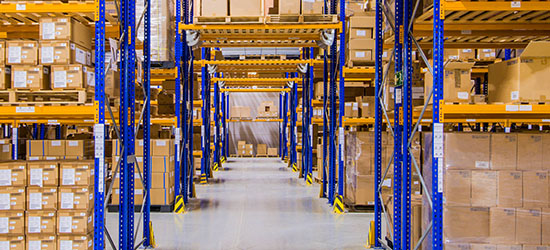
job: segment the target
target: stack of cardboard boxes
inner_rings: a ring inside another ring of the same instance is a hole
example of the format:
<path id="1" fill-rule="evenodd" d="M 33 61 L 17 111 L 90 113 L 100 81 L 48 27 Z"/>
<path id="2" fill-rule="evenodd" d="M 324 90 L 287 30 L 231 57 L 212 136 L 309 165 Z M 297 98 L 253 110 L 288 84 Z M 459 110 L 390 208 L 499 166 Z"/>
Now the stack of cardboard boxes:
<path id="1" fill-rule="evenodd" d="M 268 147 L 267 152 L 268 157 L 277 157 L 278 155 L 278 149 L 276 148 L 269 148 Z"/>
<path id="2" fill-rule="evenodd" d="M 0 170 L 6 178 L 1 183 L 0 196 L 1 200 L 0 213 L 0 218 L 3 222 L 0 226 L 0 243 L 12 246 L 5 249 L 88 249 L 93 245 L 93 237 L 91 233 L 93 229 L 93 182 L 94 178 L 93 161 L 89 160 L 82 160 L 78 161 L 34 161 L 30 162 L 18 161 L 0 163 Z M 79 246 L 87 246 L 84 248 L 79 248 Z"/>
<path id="3" fill-rule="evenodd" d="M 241 156 L 250 157 L 254 155 L 254 153 L 253 144 L 247 144 L 246 141 L 238 141 L 237 150 L 237 156 Z"/>
<path id="4" fill-rule="evenodd" d="M 248 120 L 252 119 L 251 116 L 251 111 L 250 107 L 246 106 L 232 106 L 230 112 L 230 117 L 231 119 L 240 120 Z"/>
<path id="5" fill-rule="evenodd" d="M 348 44 L 348 59 L 347 63 L 349 67 L 358 66 L 369 66 L 374 63 L 375 49 L 375 41 L 373 38 L 373 32 L 375 25 L 375 20 L 374 16 L 353 16 L 349 18 L 348 27 L 349 40 Z"/>
<path id="6" fill-rule="evenodd" d="M 550 136 L 546 134 L 511 133 L 507 134 L 469 133 L 445 133 L 444 138 L 444 190 L 444 235 L 447 249 L 465 249 L 463 247 L 485 249 L 538 249 L 546 249 L 542 246 L 550 246 L 550 226 L 548 161 L 546 153 L 550 148 Z M 431 162 L 427 162 L 423 169 L 427 175 L 431 170 Z M 424 150 L 431 150 L 432 143 L 425 143 Z M 430 209 L 425 200 L 424 209 Z M 427 135 L 427 140 L 431 140 L 431 135 Z M 428 222 L 424 221 L 424 226 L 428 227 Z M 431 185 L 431 181 L 427 180 L 426 184 Z"/>
<path id="7" fill-rule="evenodd" d="M 174 200 L 175 165 L 174 164 L 174 141 L 171 139 L 151 139 L 150 143 L 151 147 L 151 189 L 150 191 L 151 205 L 171 205 Z M 137 166 L 134 166 L 134 201 L 135 205 L 139 205 L 143 203 L 143 199 L 145 194 L 143 184 L 137 171 Z M 119 204 L 120 195 L 120 172 L 113 176 L 113 192 L 111 204 L 115 205 Z M 139 171 L 143 172 L 143 140 L 137 140 L 135 143 L 135 153 L 139 167 Z M 113 172 L 120 157 L 120 142 L 117 140 L 113 140 L 113 160 L 112 165 Z"/>
<path id="8" fill-rule="evenodd" d="M 277 118 L 278 116 L 278 112 L 276 107 L 273 102 L 274 101 L 263 101 L 257 109 L 257 118 Z"/>
<path id="9" fill-rule="evenodd" d="M 256 156 L 259 157 L 267 157 L 268 155 L 268 149 L 266 144 L 257 144 L 257 149 Z"/>
<path id="10" fill-rule="evenodd" d="M 78 160 L 90 158 L 92 157 L 93 149 L 92 140 L 27 140 L 26 145 L 26 152 L 27 160 L 31 161 L 42 160 Z"/>
<path id="11" fill-rule="evenodd" d="M 88 89 L 92 92 L 95 81 L 91 50 L 93 39 L 91 30 L 83 24 L 69 17 L 42 17 L 39 22 L 40 29 L 39 34 L 40 41 L 26 40 L 6 40 L 6 64 L 11 66 L 11 87 L 4 83 L 3 89 L 9 88 L 23 90 L 41 90 Z M 4 73 L 9 72 L 5 68 Z"/>

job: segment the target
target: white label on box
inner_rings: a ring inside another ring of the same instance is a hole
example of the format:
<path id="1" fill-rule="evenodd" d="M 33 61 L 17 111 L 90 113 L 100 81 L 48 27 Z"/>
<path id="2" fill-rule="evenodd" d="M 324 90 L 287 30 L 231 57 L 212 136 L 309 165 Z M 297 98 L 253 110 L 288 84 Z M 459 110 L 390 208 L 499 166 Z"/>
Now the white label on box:
<path id="1" fill-rule="evenodd" d="M 73 250 L 73 241 L 71 240 L 59 240 L 60 244 L 59 246 L 60 250 Z"/>
<path id="2" fill-rule="evenodd" d="M 8 210 L 10 209 L 11 197 L 10 193 L 1 193 L 0 196 L 0 210 Z"/>
<path id="3" fill-rule="evenodd" d="M 511 91 L 511 100 L 518 100 L 519 98 L 519 91 Z"/>
<path id="4" fill-rule="evenodd" d="M 50 40 L 55 39 L 55 23 L 51 22 L 44 22 L 41 27 L 42 29 L 42 39 L 45 40 Z"/>
<path id="5" fill-rule="evenodd" d="M 51 141 L 51 146 L 61 146 L 61 141 Z"/>
<path id="6" fill-rule="evenodd" d="M 43 183 L 43 170 L 41 169 L 31 169 L 30 172 L 30 182 L 31 186 L 37 186 L 42 187 Z"/>
<path id="7" fill-rule="evenodd" d="M 79 141 L 68 141 L 68 145 L 71 147 L 75 147 L 79 145 Z"/>
<path id="8" fill-rule="evenodd" d="M 143 193 L 143 189 L 135 189 L 135 194 L 142 195 Z"/>
<path id="9" fill-rule="evenodd" d="M 512 1 L 511 4 L 511 8 L 521 8 L 521 1 Z"/>
<path id="10" fill-rule="evenodd" d="M 462 49 L 462 52 L 465 53 L 471 53 L 472 51 L 472 49 Z"/>
<path id="11" fill-rule="evenodd" d="M 356 51 L 355 53 L 355 57 L 360 58 L 364 58 L 365 56 L 365 52 L 363 51 Z"/>
<path id="12" fill-rule="evenodd" d="M 458 92 L 457 95 L 458 99 L 466 100 L 469 99 L 469 93 L 467 92 Z"/>
<path id="13" fill-rule="evenodd" d="M 396 96 L 395 100 L 397 104 L 401 104 L 402 102 L 402 95 L 401 88 L 395 88 L 395 96 Z"/>
<path id="14" fill-rule="evenodd" d="M 5 249 L 9 250 L 10 248 L 10 241 L 0 241 L 0 249 Z"/>
<path id="15" fill-rule="evenodd" d="M 14 87 L 17 88 L 24 88 L 28 85 L 26 84 L 27 78 L 27 72 L 25 71 L 14 71 Z"/>
<path id="16" fill-rule="evenodd" d="M 361 36 L 366 37 L 366 30 L 356 30 L 356 36 Z"/>
<path id="17" fill-rule="evenodd" d="M 384 179 L 383 183 L 382 181 L 382 186 L 383 186 L 391 188 L 392 186 L 392 180 L 390 179 Z"/>
<path id="18" fill-rule="evenodd" d="M 475 161 L 475 167 L 481 169 L 489 169 L 489 162 L 485 161 Z"/>
<path id="19" fill-rule="evenodd" d="M 9 169 L 4 169 L 0 170 L 0 186 L 11 186 L 11 170 Z"/>
<path id="20" fill-rule="evenodd" d="M 9 218 L 7 217 L 0 217 L 0 233 L 4 234 L 9 233 Z M 8 247 L 7 249 L 9 249 Z"/>
<path id="21" fill-rule="evenodd" d="M 86 54 L 86 52 L 85 51 L 78 48 L 76 48 L 75 53 L 75 61 L 84 65 L 87 65 Z"/>
<path id="22" fill-rule="evenodd" d="M 157 142 L 156 140 L 156 146 L 166 146 L 166 141 L 162 140 L 158 140 Z"/>
<path id="23" fill-rule="evenodd" d="M 8 52 L 8 63 L 21 63 L 21 47 L 19 46 L 10 46 Z"/>
<path id="24" fill-rule="evenodd" d="M 53 63 L 54 61 L 54 48 L 52 47 L 42 47 L 41 50 L 41 62 L 44 63 Z"/>
<path id="25" fill-rule="evenodd" d="M 519 106 L 517 105 L 506 105 L 506 111 L 511 112 L 515 112 L 519 111 Z"/>
<path id="26" fill-rule="evenodd" d="M 29 209 L 34 210 L 38 210 L 42 209 L 42 193 L 30 193 L 29 196 Z"/>
<path id="27" fill-rule="evenodd" d="M 28 219 L 28 233 L 40 233 L 41 231 L 41 217 L 37 216 L 29 216 Z"/>
<path id="28" fill-rule="evenodd" d="M 66 88 L 67 86 L 67 72 L 65 71 L 55 71 L 54 74 L 54 88 Z"/>
<path id="29" fill-rule="evenodd" d="M 87 85 L 90 86 L 95 86 L 95 72 L 91 71 L 87 71 L 89 72 L 86 72 L 87 76 Z"/>
<path id="30" fill-rule="evenodd" d="M 60 216 L 59 221 L 59 232 L 62 233 L 71 233 L 72 231 L 72 217 L 70 216 Z"/>
<path id="31" fill-rule="evenodd" d="M 75 185 L 75 169 L 71 168 L 66 168 L 68 169 L 63 169 L 62 174 L 62 185 Z"/>
<path id="32" fill-rule="evenodd" d="M 61 209 L 73 209 L 74 207 L 74 194 L 72 193 L 61 193 Z"/>
<path id="33" fill-rule="evenodd" d="M 532 105 L 519 105 L 519 111 L 532 111 Z"/>
<path id="34" fill-rule="evenodd" d="M 144 143 L 143 145 L 143 140 L 139 140 L 138 143 L 139 146 L 142 147 L 143 147 Z"/>
<path id="35" fill-rule="evenodd" d="M 2 150 L 2 152 L 6 153 L 10 151 L 10 145 L 3 145 Z"/>

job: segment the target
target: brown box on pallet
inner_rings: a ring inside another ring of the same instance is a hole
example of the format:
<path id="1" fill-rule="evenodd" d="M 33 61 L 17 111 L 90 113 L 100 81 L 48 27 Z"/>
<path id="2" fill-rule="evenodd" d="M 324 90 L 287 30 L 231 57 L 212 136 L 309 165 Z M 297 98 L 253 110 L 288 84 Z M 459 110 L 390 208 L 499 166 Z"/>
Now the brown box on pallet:
<path id="1" fill-rule="evenodd" d="M 156 156 L 169 156 L 173 155 L 174 147 L 174 141 L 170 139 L 153 139 L 155 140 L 151 140 L 151 147 L 152 145 L 151 155 Z"/>
<path id="2" fill-rule="evenodd" d="M 174 186 L 174 177 L 175 171 L 170 171 L 172 172 L 156 172 L 152 173 L 151 182 L 151 188 L 154 189 L 162 189 L 162 188 L 166 189 L 170 188 Z M 139 179 L 135 181 L 140 181 Z"/>
<path id="3" fill-rule="evenodd" d="M 267 156 L 267 145 L 265 144 L 257 144 L 257 153 L 256 151 L 257 156 Z"/>
<path id="4" fill-rule="evenodd" d="M 458 50 L 459 59 L 463 61 L 466 61 L 475 60 L 476 56 L 475 53 L 475 49 L 458 49 L 459 51 Z"/>
<path id="5" fill-rule="evenodd" d="M 550 246 L 538 245 L 523 245 L 523 250 L 548 250 L 550 247 Z"/>
<path id="6" fill-rule="evenodd" d="M 445 157 L 444 155 L 445 162 L 445 168 L 450 169 L 489 169 L 490 151 L 490 137 L 488 134 L 478 133 L 445 133 Z"/>
<path id="7" fill-rule="evenodd" d="M 350 40 L 355 39 L 372 39 L 373 37 L 373 30 L 375 26 L 375 17 L 373 16 L 353 16 L 349 18 L 349 34 Z"/>
<path id="8" fill-rule="evenodd" d="M 279 0 L 278 2 L 279 10 L 279 14 L 283 15 L 288 14 L 300 15 L 301 0 Z"/>
<path id="9" fill-rule="evenodd" d="M 10 88 L 11 86 L 11 69 L 10 67 L 6 67 L 0 66 L 0 90 L 5 90 Z"/>
<path id="10" fill-rule="evenodd" d="M 540 209 L 525 209 L 518 208 L 516 211 L 516 244 L 541 244 L 541 228 L 542 218 Z"/>
<path id="11" fill-rule="evenodd" d="M 470 246 L 470 250 L 497 250 L 497 245 L 491 244 L 485 244 L 475 243 L 471 243 Z"/>
<path id="12" fill-rule="evenodd" d="M 491 135 L 491 146 L 490 153 L 491 151 L 490 161 L 491 169 L 496 170 L 516 170 L 517 157 L 518 143 L 517 134 L 501 134 L 495 133 Z"/>
<path id="13" fill-rule="evenodd" d="M 27 164 L 27 174 L 28 186 L 43 187 L 57 187 L 58 185 L 59 173 L 58 166 L 57 162 L 53 161 L 29 161 Z"/>
<path id="14" fill-rule="evenodd" d="M 57 233 L 59 235 L 85 235 L 93 231 L 93 212 L 90 210 L 84 210 L 62 211 L 61 210 L 57 212 L 57 226 L 58 224 Z"/>
<path id="15" fill-rule="evenodd" d="M 276 148 L 268 148 L 267 151 L 268 156 L 273 157 L 279 156 L 278 155 L 278 149 Z"/>
<path id="16" fill-rule="evenodd" d="M 139 205 L 143 203 L 143 189 L 134 189 L 134 203 L 135 205 Z M 117 189 L 113 188 L 113 190 L 111 198 L 111 204 L 114 205 L 119 205 L 120 195 L 120 189 Z M 150 194 L 153 195 L 153 193 Z M 153 198 L 153 196 L 150 197 Z M 153 203 L 150 204 L 153 205 Z"/>
<path id="17" fill-rule="evenodd" d="M 523 208 L 544 208 L 548 207 L 549 192 L 548 171 L 523 171 Z"/>
<path id="18" fill-rule="evenodd" d="M 173 171 L 175 167 L 174 164 L 174 156 L 151 156 L 151 160 L 152 172 L 155 173 L 155 172 L 160 173 L 169 172 Z"/>
<path id="19" fill-rule="evenodd" d="M 445 195 L 445 205 L 452 206 L 471 206 L 471 200 L 472 172 L 469 170 L 447 170 L 444 175 L 445 181 L 445 187 L 444 191 Z"/>
<path id="20" fill-rule="evenodd" d="M 26 143 L 26 148 L 27 156 L 44 156 L 45 152 L 45 144 L 43 140 L 27 140 Z"/>
<path id="21" fill-rule="evenodd" d="M 226 0 L 202 0 L 203 3 L 195 5 L 195 8 L 199 10 L 200 14 L 196 16 L 213 17 L 223 17 L 228 16 L 228 1 Z M 201 0 L 195 0 L 195 3 L 197 3 Z"/>
<path id="22" fill-rule="evenodd" d="M 0 210 L 25 210 L 26 206 L 26 196 L 25 187 L 4 187 L 0 189 Z"/>
<path id="23" fill-rule="evenodd" d="M 54 211 L 26 211 L 25 215 L 26 225 L 26 232 L 27 236 L 34 234 L 34 235 L 43 234 L 56 234 L 57 225 L 56 212 Z"/>
<path id="24" fill-rule="evenodd" d="M 41 40 L 69 40 L 84 47 L 88 49 L 92 49 L 93 35 L 92 31 L 88 27 L 76 20 L 71 18 L 65 17 L 42 17 L 39 21 L 40 28 L 39 33 Z"/>
<path id="25" fill-rule="evenodd" d="M 507 244 L 515 244 L 516 227 L 515 229 L 516 219 L 516 212 L 514 208 L 508 208 L 490 207 L 490 243 Z"/>
<path id="26" fill-rule="evenodd" d="M 542 211 L 542 225 L 541 229 L 542 235 L 542 244 L 545 245 L 550 245 L 550 208 L 543 208 Z"/>
<path id="27" fill-rule="evenodd" d="M 72 158 L 77 159 L 84 159 L 93 155 L 94 150 L 93 141 L 91 140 L 66 140 L 65 147 L 65 153 L 66 151 L 65 158 L 68 159 Z"/>
<path id="28" fill-rule="evenodd" d="M 36 187 L 27 187 L 27 205 L 26 207 L 27 211 L 32 210 L 57 210 L 57 198 L 58 196 L 57 191 L 57 187 L 48 187 L 44 188 Z"/>
<path id="29" fill-rule="evenodd" d="M 443 223 L 446 227 L 444 232 L 446 240 L 450 242 L 481 242 L 479 243 L 487 242 L 489 238 L 489 224 L 490 219 L 489 212 L 489 208 L 475 207 L 445 207 L 444 210 Z"/>
<path id="30" fill-rule="evenodd" d="M 477 60 L 484 61 L 494 61 L 496 58 L 496 53 L 495 49 L 477 49 L 477 54 L 476 56 Z"/>
<path id="31" fill-rule="evenodd" d="M 37 249 L 44 250 L 57 250 L 57 239 L 55 235 L 54 234 L 42 235 L 44 234 L 28 235 L 30 234 L 26 235 L 26 240 L 27 250 Z"/>
<path id="32" fill-rule="evenodd" d="M 4 66 L 6 62 L 5 58 L 6 52 L 6 42 L 4 41 L 0 41 L 0 67 L 2 67 Z"/>
<path id="33" fill-rule="evenodd" d="M 517 170 L 543 170 L 543 161 L 542 163 L 543 155 L 543 145 L 542 138 L 543 138 L 541 134 L 518 134 L 517 164 Z"/>
<path id="34" fill-rule="evenodd" d="M 8 142 L 7 144 L 0 144 L 0 161 L 8 161 L 12 160 L 12 144 Z"/>
<path id="35" fill-rule="evenodd" d="M 469 103 L 470 97 L 470 91 L 472 86 L 471 75 L 471 70 L 474 64 L 475 63 L 463 62 L 450 62 L 445 66 L 444 75 L 444 87 L 445 91 L 443 99 L 446 102 Z M 431 91 L 433 83 L 433 76 L 429 73 L 424 73 L 424 96 L 429 96 L 429 91 Z"/>
<path id="36" fill-rule="evenodd" d="M 322 14 L 323 12 L 324 5 L 324 1 L 322 0 L 302 0 L 302 14 Z"/>
<path id="37" fill-rule="evenodd" d="M 471 197 L 472 206 L 487 207 L 491 207 L 496 206 L 497 202 L 497 171 L 472 171 L 472 199 Z"/>
<path id="38" fill-rule="evenodd" d="M 497 198 L 497 207 L 513 208 L 522 207 L 523 191 L 523 177 L 521 171 L 497 171 L 498 180 L 497 187 L 498 185 Z"/>
<path id="39" fill-rule="evenodd" d="M 26 250 L 25 245 L 25 237 L 24 235 L 12 236 L 8 236 L 0 235 L 0 242 L 9 248 L 5 249 L 8 250 Z"/>
<path id="40" fill-rule="evenodd" d="M 0 220 L 4 221 L 0 227 L 0 231 L 3 236 L 14 236 L 21 235 L 25 234 L 25 222 L 24 211 L 0 211 Z"/>
<path id="41" fill-rule="evenodd" d="M 550 82 L 543 80 L 550 78 L 550 67 L 548 67 L 547 62 L 550 57 L 550 42 L 544 41 L 530 42 L 520 56 L 509 60 L 489 65 L 488 92 L 489 90 L 488 99 L 489 103 L 495 103 L 534 102 L 547 101 L 550 96 Z"/>
<path id="42" fill-rule="evenodd" d="M 93 189 L 92 185 L 87 187 L 60 187 L 59 190 L 58 203 L 58 207 L 59 211 L 64 210 L 84 210 L 88 211 L 93 209 Z"/>
<path id="43" fill-rule="evenodd" d="M 12 40 L 6 42 L 6 57 L 7 55 L 6 65 L 38 65 L 38 42 L 30 40 Z"/>
<path id="44" fill-rule="evenodd" d="M 173 203 L 174 199 L 174 187 L 170 187 L 170 188 L 151 189 L 151 205 L 169 205 Z"/>
<path id="45" fill-rule="evenodd" d="M 498 244 L 497 246 L 497 250 L 521 250 L 523 249 L 522 245 L 516 245 L 512 244 L 508 245 L 509 244 L 504 245 L 502 244 Z"/>
<path id="46" fill-rule="evenodd" d="M 55 90 L 72 89 L 91 89 L 95 84 L 95 74 L 92 68 L 81 65 L 74 64 L 72 65 L 55 65 L 51 66 L 51 89 Z"/>
<path id="47" fill-rule="evenodd" d="M 60 186 L 89 186 L 94 184 L 94 170 L 93 172 L 94 165 L 93 161 L 87 160 L 89 161 L 76 161 L 60 162 Z"/>
<path id="48" fill-rule="evenodd" d="M 374 58 L 373 58 L 375 47 L 375 39 L 353 39 L 348 42 L 349 56 L 349 62 L 372 62 Z"/>
<path id="49" fill-rule="evenodd" d="M 249 16 L 258 16 L 258 17 L 263 15 L 263 1 L 259 0 L 229 0 L 230 4 L 229 8 L 230 16 L 234 17 Z"/>
<path id="50" fill-rule="evenodd" d="M 44 140 L 46 146 L 45 149 L 45 155 L 48 156 L 53 156 L 62 157 L 66 155 L 65 147 L 65 140 Z"/>
<path id="51" fill-rule="evenodd" d="M 66 247 L 66 249 L 76 250 L 92 250 L 93 248 L 93 234 L 90 234 L 86 235 L 58 235 L 57 238 L 57 245 L 59 246 L 59 250 L 65 249 L 64 247 Z"/>
<path id="52" fill-rule="evenodd" d="M 11 87 L 14 89 L 23 89 L 40 90 L 44 90 L 49 88 L 50 79 L 50 75 L 49 68 L 45 67 L 41 65 L 36 66 L 28 65 L 13 65 L 11 69 L 12 70 L 11 81 Z"/>
<path id="53" fill-rule="evenodd" d="M 247 156 L 252 156 L 254 155 L 253 144 L 246 144 L 245 147 L 244 155 Z"/>
<path id="54" fill-rule="evenodd" d="M 62 65 L 73 64 L 92 65 L 92 54 L 90 50 L 84 47 L 71 42 L 68 40 L 57 40 L 53 41 L 40 41 L 39 45 L 40 59 L 40 64 L 45 65 Z"/>
<path id="55" fill-rule="evenodd" d="M 374 204 L 374 175 L 355 175 L 355 182 L 348 180 L 346 184 L 346 196 L 352 203 L 357 204 L 367 205 Z"/>
<path id="56" fill-rule="evenodd" d="M 27 164 L 22 161 L 13 161 L 9 162 L 0 162 L 0 186 L 24 187 L 27 183 L 27 171 L 26 173 Z"/>

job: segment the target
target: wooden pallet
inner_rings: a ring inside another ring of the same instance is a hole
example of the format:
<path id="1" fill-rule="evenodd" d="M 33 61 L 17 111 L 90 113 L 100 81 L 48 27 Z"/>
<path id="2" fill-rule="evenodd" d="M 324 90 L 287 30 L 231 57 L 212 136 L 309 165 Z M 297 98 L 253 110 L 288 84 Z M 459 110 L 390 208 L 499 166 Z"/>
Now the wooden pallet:
<path id="1" fill-rule="evenodd" d="M 150 205 L 150 211 L 152 212 L 169 213 L 173 212 L 174 208 L 174 203 L 173 203 L 169 205 Z M 119 210 L 119 205 L 114 205 L 110 204 L 112 205 L 107 205 L 108 212 L 118 212 Z M 140 212 L 142 206 L 140 205 L 135 205 L 134 208 L 134 212 Z"/>
<path id="2" fill-rule="evenodd" d="M 266 23 L 282 23 L 280 24 L 288 23 L 338 23 L 338 15 L 312 14 L 306 14 L 302 15 L 296 14 L 279 14 L 277 15 L 270 15 L 266 16 Z"/>
<path id="3" fill-rule="evenodd" d="M 264 158 L 269 156 L 266 154 L 257 154 L 256 156 L 257 158 L 261 157 Z"/>
<path id="4" fill-rule="evenodd" d="M 215 17 L 197 16 L 199 17 L 194 17 L 194 23 L 197 24 L 212 24 L 231 23 L 235 24 L 254 23 L 263 23 L 265 17 L 263 16 L 223 16 Z"/>
<path id="5" fill-rule="evenodd" d="M 361 61 L 353 61 L 349 60 L 347 64 L 348 67 L 361 67 L 370 66 L 374 66 L 375 62 L 373 61 L 367 61 L 369 62 Z"/>
<path id="6" fill-rule="evenodd" d="M 348 211 L 349 212 L 373 212 L 374 210 L 374 205 L 357 204 L 353 203 L 348 199 L 344 198 L 344 204 Z"/>
<path id="7" fill-rule="evenodd" d="M 1 104 L 52 104 L 83 104 L 92 103 L 94 97 L 94 93 L 87 92 L 86 90 L 65 90 L 61 91 L 47 90 L 7 90 L 5 91 L 0 91 L 0 100 L 2 100 Z"/>

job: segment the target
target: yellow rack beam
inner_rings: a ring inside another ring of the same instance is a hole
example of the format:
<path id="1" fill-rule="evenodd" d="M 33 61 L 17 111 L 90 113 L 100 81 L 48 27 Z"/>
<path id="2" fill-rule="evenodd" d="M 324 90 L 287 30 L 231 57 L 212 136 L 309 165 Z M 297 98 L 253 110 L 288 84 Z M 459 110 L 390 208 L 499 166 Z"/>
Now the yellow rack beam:
<path id="1" fill-rule="evenodd" d="M 245 120 L 236 120 L 230 119 L 226 121 L 230 122 L 283 122 L 283 119 L 273 118 L 257 118 L 259 119 Z"/>
<path id="2" fill-rule="evenodd" d="M 222 92 L 265 92 L 290 92 L 290 89 L 286 88 L 224 88 L 219 90 Z"/>
<path id="3" fill-rule="evenodd" d="M 256 82 L 260 83 L 265 82 L 281 82 L 285 83 L 290 81 L 294 81 L 294 82 L 303 80 L 301 79 L 303 78 L 211 78 L 211 81 L 216 82 L 214 81 L 218 81 L 233 82 Z"/>
<path id="4" fill-rule="evenodd" d="M 548 2 L 538 1 L 516 1 L 506 2 L 502 1 L 490 2 L 479 2 L 457 1 L 441 1 L 441 10 L 456 11 L 541 11 L 550 10 L 550 5 Z"/>
<path id="5" fill-rule="evenodd" d="M 270 59 L 264 60 L 199 60 L 193 61 L 194 65 L 203 65 L 207 64 L 216 65 L 284 65 L 303 64 L 307 63 L 316 64 L 321 64 L 325 63 L 321 60 L 317 60 L 313 59 L 309 60 L 287 59 L 278 60 Z"/>
<path id="6" fill-rule="evenodd" d="M 259 30 L 263 31 L 268 30 L 278 30 L 293 29 L 297 30 L 312 29 L 335 29 L 340 30 L 342 27 L 341 23 L 314 23 L 292 24 L 228 24 L 188 24 L 180 23 L 179 26 L 181 31 L 186 30 L 227 30 L 231 29 L 246 30 Z M 251 37 L 246 38 L 251 40 Z"/>
<path id="7" fill-rule="evenodd" d="M 31 2 L 9 3 L 1 3 L 0 6 L 1 11 L 3 14 L 10 13 L 57 13 L 61 12 L 66 13 L 94 13 L 98 10 L 97 7 L 98 1 L 92 2 L 79 2 L 61 3 L 55 2 L 51 3 L 43 2 Z"/>

